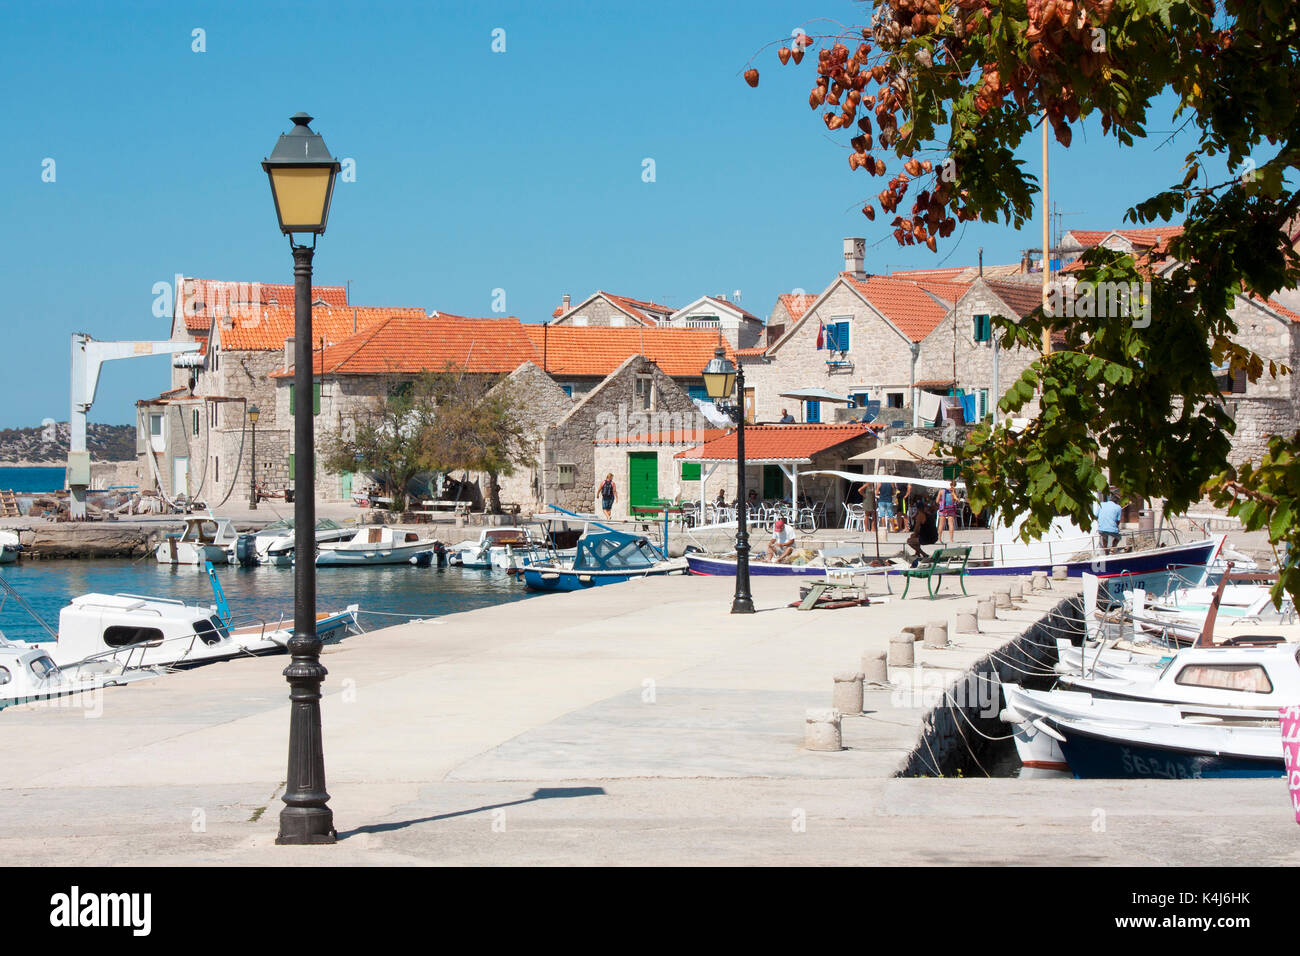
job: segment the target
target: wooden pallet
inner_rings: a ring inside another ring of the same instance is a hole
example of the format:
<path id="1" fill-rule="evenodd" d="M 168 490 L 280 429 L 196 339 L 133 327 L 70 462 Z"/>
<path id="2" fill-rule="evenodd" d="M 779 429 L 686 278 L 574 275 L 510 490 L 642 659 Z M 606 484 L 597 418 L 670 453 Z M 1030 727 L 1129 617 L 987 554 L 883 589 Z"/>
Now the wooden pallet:
<path id="1" fill-rule="evenodd" d="M 21 513 L 16 495 L 13 490 L 0 490 L 0 517 L 20 517 Z"/>

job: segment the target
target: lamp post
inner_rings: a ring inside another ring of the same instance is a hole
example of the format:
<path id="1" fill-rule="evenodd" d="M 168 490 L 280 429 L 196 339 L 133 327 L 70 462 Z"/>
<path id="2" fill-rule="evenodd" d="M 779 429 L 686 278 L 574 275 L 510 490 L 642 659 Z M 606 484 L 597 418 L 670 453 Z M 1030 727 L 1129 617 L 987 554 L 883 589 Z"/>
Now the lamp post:
<path id="1" fill-rule="evenodd" d="M 258 497 L 256 473 L 256 426 L 260 416 L 260 410 L 254 405 L 249 407 L 247 414 L 251 426 L 252 436 L 251 444 L 252 448 L 251 459 L 250 488 L 250 510 L 256 510 L 258 502 Z"/>
<path id="2" fill-rule="evenodd" d="M 281 231 L 289 237 L 294 263 L 295 353 L 294 389 L 297 398 L 294 416 L 295 472 L 299 479 L 295 502 L 295 580 L 294 633 L 287 646 L 293 658 L 283 673 L 290 686 L 291 716 L 286 790 L 276 843 L 281 845 L 330 844 L 337 842 L 325 779 L 320 711 L 321 684 L 328 671 L 320 664 L 321 644 L 316 633 L 314 445 L 311 288 L 312 262 L 317 237 L 325 231 L 333 186 L 341 164 L 330 155 L 321 136 L 310 129 L 311 116 L 301 112 L 293 116 L 294 129 L 280 136 L 272 155 L 261 164 L 268 175 Z M 295 243 L 294 233 L 312 234 L 311 246 Z"/>
<path id="3" fill-rule="evenodd" d="M 738 493 L 737 516 L 738 529 L 735 543 L 736 557 L 736 580 L 731 613 L 755 613 L 750 587 L 749 564 L 750 549 L 746 518 L 745 448 L 744 443 L 745 418 L 743 405 L 744 387 L 744 368 L 738 369 L 725 356 L 725 349 L 720 346 L 702 373 L 707 395 L 738 423 L 737 441 Z M 728 401 L 734 394 L 739 396 L 739 401 Z"/>

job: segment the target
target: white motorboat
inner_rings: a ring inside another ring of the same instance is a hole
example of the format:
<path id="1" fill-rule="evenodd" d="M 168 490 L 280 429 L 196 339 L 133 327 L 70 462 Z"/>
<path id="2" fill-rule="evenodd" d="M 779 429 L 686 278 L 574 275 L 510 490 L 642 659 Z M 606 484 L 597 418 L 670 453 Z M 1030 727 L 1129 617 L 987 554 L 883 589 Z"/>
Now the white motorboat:
<path id="1" fill-rule="evenodd" d="M 244 566 L 263 564 L 285 566 L 292 565 L 296 543 L 293 518 L 277 520 L 256 533 L 240 536 L 236 544 L 234 556 L 235 562 Z M 329 519 L 319 519 L 315 527 L 316 545 L 348 539 L 357 533 L 355 527 L 344 527 Z"/>
<path id="2" fill-rule="evenodd" d="M 210 516 L 189 516 L 185 518 L 183 531 L 167 535 L 155 550 L 157 561 L 162 564 L 203 566 L 206 561 L 215 564 L 227 564 L 232 560 L 238 537 L 231 520 Z"/>
<path id="3" fill-rule="evenodd" d="M 1017 749 L 1026 766 L 1044 766 L 1044 755 L 1055 753 L 1055 759 L 1046 765 L 1054 769 L 1068 768 L 1075 776 L 1085 778 L 1184 778 L 1278 776 L 1284 774 L 1282 746 L 1277 707 L 1242 708 L 1144 702 L 1103 698 L 1071 690 L 1031 691 L 1014 684 L 1003 684 L 1006 705 L 1001 718 L 1013 726 Z"/>
<path id="4" fill-rule="evenodd" d="M 0 535 L 0 564 L 9 564 L 17 560 L 21 547 L 19 536 L 15 531 L 1 530 Z"/>
<path id="5" fill-rule="evenodd" d="M 90 661 L 112 661 L 125 667 L 169 666 L 184 667 L 217 660 L 282 652 L 292 634 L 292 620 L 234 625 L 215 607 L 202 607 L 175 600 L 137 595 L 91 593 L 74 598 L 60 613 L 56 642 L 49 649 L 50 654 L 60 665 Z M 318 615 L 317 632 L 322 640 L 338 639 L 357 626 L 358 605 L 351 605 L 343 611 Z"/>
<path id="6" fill-rule="evenodd" d="M 507 569 L 520 563 L 520 558 L 547 552 L 547 540 L 535 530 L 522 526 L 504 526 L 484 529 L 477 540 L 462 541 L 448 548 L 448 563 L 470 568 L 486 569 L 491 568 Z"/>
<path id="7" fill-rule="evenodd" d="M 336 566 L 381 565 L 418 563 L 423 555 L 431 555 L 438 543 L 435 539 L 421 538 L 416 532 L 398 531 L 386 526 L 368 526 L 357 529 L 348 539 L 320 544 L 316 560 L 317 567 Z"/>
<path id="8" fill-rule="evenodd" d="M 9 641 L 0 633 L 0 708 L 36 701 L 51 700 L 160 676 L 160 671 L 153 669 L 127 669 L 109 662 L 92 662 L 73 664 L 61 667 L 55 663 L 44 645 Z"/>

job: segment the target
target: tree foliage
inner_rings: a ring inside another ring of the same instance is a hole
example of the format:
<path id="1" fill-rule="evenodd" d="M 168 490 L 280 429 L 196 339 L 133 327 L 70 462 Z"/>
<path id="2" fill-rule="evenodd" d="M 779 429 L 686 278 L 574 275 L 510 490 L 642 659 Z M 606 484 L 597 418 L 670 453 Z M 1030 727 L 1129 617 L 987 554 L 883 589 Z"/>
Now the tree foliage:
<path id="1" fill-rule="evenodd" d="M 1041 309 L 1019 323 L 996 322 L 1003 344 L 1039 348 L 1045 331 L 1061 344 L 1038 358 L 999 401 L 1004 413 L 1020 412 L 1037 399 L 1039 412 L 1024 431 L 983 425 L 959 449 L 974 505 L 1028 514 L 1021 534 L 1036 537 L 1057 514 L 1091 528 L 1093 501 L 1108 483 L 1127 495 L 1163 499 L 1174 514 L 1208 494 L 1253 527 L 1267 528 L 1273 544 L 1300 544 L 1295 473 L 1300 434 L 1276 437 L 1265 461 L 1235 470 L 1227 459 L 1234 425 L 1222 403 L 1214 369 L 1242 372 L 1254 383 L 1266 372 L 1265 362 L 1236 341 L 1231 311 L 1239 295 L 1265 298 L 1300 281 L 1300 259 L 1283 233 L 1300 208 L 1300 195 L 1291 182 L 1300 161 L 1300 23 L 1294 3 L 1278 0 L 893 0 L 865 5 L 867 24 L 821 37 L 802 33 L 776 51 L 782 65 L 816 51 L 816 77 L 808 99 L 827 129 L 848 134 L 849 166 L 886 181 L 863 215 L 888 214 L 895 241 L 935 249 L 963 221 L 1002 222 L 1018 228 L 1032 216 L 1039 183 L 1014 154 L 1043 121 L 1066 148 L 1082 120 L 1097 119 L 1104 134 L 1127 146 L 1146 135 L 1157 96 L 1173 93 L 1182 138 L 1191 141 L 1179 178 L 1154 195 L 1136 197 L 1125 218 L 1136 225 L 1183 218 L 1183 229 L 1152 257 L 1137 259 L 1100 249 L 1084 254 L 1079 282 L 1150 283 L 1150 323 L 1134 322 L 1132 314 L 1048 315 Z M 1300 589 L 1300 573 L 1288 569 L 1274 597 Z M 1269 375 L 1290 371 L 1270 364 Z M 744 78 L 756 87 L 757 69 Z"/>
<path id="2" fill-rule="evenodd" d="M 386 394 L 361 405 L 323 444 L 324 467 L 332 471 L 364 471 L 376 475 L 393 498 L 393 509 L 406 510 L 406 485 L 420 473 L 458 470 L 486 473 L 489 482 L 488 509 L 494 512 L 500 511 L 499 480 L 535 458 L 535 443 L 520 415 L 525 400 L 512 380 L 472 373 L 452 366 L 436 371 L 426 371 L 414 377 L 390 376 L 385 382 Z"/>

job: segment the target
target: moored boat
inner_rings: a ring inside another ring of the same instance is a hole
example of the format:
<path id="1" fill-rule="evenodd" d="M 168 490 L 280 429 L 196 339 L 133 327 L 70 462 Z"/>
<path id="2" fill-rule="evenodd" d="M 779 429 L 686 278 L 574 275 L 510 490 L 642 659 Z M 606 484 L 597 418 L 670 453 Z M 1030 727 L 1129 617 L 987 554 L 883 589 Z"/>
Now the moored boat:
<path id="1" fill-rule="evenodd" d="M 577 543 L 577 553 L 571 564 L 553 560 L 523 567 L 524 583 L 529 589 L 539 591 L 576 591 L 648 577 L 686 573 L 686 562 L 681 559 L 667 559 L 662 552 L 642 536 L 609 530 L 586 534 Z"/>
<path id="2" fill-rule="evenodd" d="M 439 544 L 436 540 L 422 538 L 415 532 L 399 531 L 387 526 L 366 526 L 358 529 L 348 538 L 319 545 L 316 561 L 317 567 L 373 565 L 393 565 L 415 563 L 429 563 L 427 558 Z"/>

